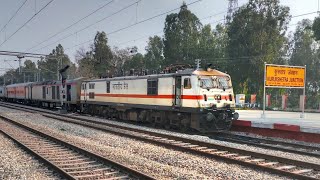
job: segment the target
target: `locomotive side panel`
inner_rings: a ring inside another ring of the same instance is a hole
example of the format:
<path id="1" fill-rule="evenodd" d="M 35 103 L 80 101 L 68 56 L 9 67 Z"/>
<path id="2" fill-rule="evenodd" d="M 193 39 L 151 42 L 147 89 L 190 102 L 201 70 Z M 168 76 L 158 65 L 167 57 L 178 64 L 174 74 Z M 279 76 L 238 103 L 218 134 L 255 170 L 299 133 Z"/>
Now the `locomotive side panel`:
<path id="1" fill-rule="evenodd" d="M 43 100 L 43 87 L 45 86 L 38 84 L 37 84 L 33 86 L 32 89 L 32 100 L 35 101 L 39 101 Z"/>
<path id="2" fill-rule="evenodd" d="M 113 104 L 143 105 L 146 106 L 159 106 L 172 107 L 172 92 L 173 84 L 172 86 L 173 78 L 171 77 L 165 77 L 167 78 L 137 79 L 121 80 L 91 81 L 87 81 L 82 85 L 81 96 L 81 100 L 88 103 Z"/>

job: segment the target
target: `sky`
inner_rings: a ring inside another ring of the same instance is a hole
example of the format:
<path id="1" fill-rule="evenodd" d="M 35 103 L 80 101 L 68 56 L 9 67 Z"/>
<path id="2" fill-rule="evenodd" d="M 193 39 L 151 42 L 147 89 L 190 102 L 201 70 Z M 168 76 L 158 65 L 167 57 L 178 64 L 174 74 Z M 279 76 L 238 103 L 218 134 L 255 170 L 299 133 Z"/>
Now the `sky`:
<path id="1" fill-rule="evenodd" d="M 12 51 L 48 54 L 60 43 L 65 49 L 71 60 L 75 62 L 75 55 L 77 50 L 83 48 L 88 50 L 93 41 L 95 35 L 97 31 L 102 31 L 107 32 L 108 42 L 111 47 L 115 46 L 122 48 L 137 46 L 139 52 L 143 53 L 149 36 L 157 35 L 162 36 L 166 12 L 172 13 L 178 12 L 183 0 L 52 0 L 0 0 L 1 4 L 0 9 L 0 44 L 0 51 Z M 228 4 L 228 0 L 184 0 L 187 4 L 193 3 L 187 7 L 201 20 L 202 24 L 210 24 L 214 26 L 219 23 L 223 23 L 227 12 Z M 297 23 L 303 19 L 309 19 L 313 20 L 317 15 L 319 7 L 319 0 L 280 0 L 280 4 L 290 7 L 290 12 L 293 17 L 289 25 L 289 31 L 294 31 Z M 14 61 L 17 57 L 4 56 L 0 56 L 0 74 L 4 73 L 6 69 L 18 67 L 18 62 Z M 238 0 L 238 6 L 245 4 L 249 0 Z M 13 19 L 8 23 L 9 19 L 13 16 L 20 6 L 22 7 Z M 100 10 L 86 18 L 85 17 L 102 6 Z M 119 13 L 111 15 L 126 7 L 128 7 Z M 146 19 L 157 15 L 159 16 L 150 20 Z M 313 14 L 296 17 L 295 16 L 311 13 Z M 25 22 L 26 26 L 17 31 Z M 41 10 L 48 2 L 48 6 Z M 121 29 L 131 25 L 130 28 Z M 41 11 L 35 16 L 34 16 L 37 11 Z M 72 28 L 66 28 L 73 24 Z M 33 16 L 31 21 L 27 22 Z"/>

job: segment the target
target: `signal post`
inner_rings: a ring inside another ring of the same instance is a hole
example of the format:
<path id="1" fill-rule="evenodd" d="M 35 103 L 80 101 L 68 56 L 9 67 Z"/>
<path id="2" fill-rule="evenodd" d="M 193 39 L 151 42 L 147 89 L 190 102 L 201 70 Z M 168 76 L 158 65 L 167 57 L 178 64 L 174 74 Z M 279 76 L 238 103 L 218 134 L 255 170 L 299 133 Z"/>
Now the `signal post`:
<path id="1" fill-rule="evenodd" d="M 59 72 L 61 75 L 61 88 L 60 92 L 61 91 L 60 95 L 61 103 L 61 109 L 59 109 L 59 113 L 63 114 L 67 113 L 67 109 L 65 104 L 66 94 L 66 82 L 67 78 L 66 71 L 69 67 L 69 65 L 66 66 L 62 69 L 59 70 Z"/>

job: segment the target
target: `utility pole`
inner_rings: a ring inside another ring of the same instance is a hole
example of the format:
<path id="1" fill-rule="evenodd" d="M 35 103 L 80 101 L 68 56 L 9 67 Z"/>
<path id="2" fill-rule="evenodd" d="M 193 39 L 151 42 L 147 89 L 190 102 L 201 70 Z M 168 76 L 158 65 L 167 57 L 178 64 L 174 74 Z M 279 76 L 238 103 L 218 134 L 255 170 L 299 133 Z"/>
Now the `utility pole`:
<path id="1" fill-rule="evenodd" d="M 60 74 L 59 70 L 61 69 L 62 65 L 62 59 L 59 55 L 57 58 L 57 80 L 60 80 Z"/>
<path id="2" fill-rule="evenodd" d="M 64 103 L 66 100 L 66 94 L 68 97 L 68 94 L 66 92 L 66 79 L 67 81 L 66 74 L 67 76 L 66 72 L 69 67 L 69 65 L 68 65 L 63 68 L 59 70 L 59 72 L 61 75 L 61 85 L 62 83 L 60 96 L 61 102 L 61 110 L 60 108 L 59 113 L 64 114 L 67 112 L 67 109 L 65 104 Z"/>
<path id="3" fill-rule="evenodd" d="M 227 14 L 226 20 L 227 18 L 227 23 L 229 23 L 231 21 L 232 15 L 236 8 L 238 8 L 238 0 L 228 0 L 229 2 Z"/>
<path id="4" fill-rule="evenodd" d="M 19 63 L 19 74 L 21 74 L 21 59 L 25 57 L 21 55 L 18 55 L 17 57 L 19 60 L 18 59 Z"/>

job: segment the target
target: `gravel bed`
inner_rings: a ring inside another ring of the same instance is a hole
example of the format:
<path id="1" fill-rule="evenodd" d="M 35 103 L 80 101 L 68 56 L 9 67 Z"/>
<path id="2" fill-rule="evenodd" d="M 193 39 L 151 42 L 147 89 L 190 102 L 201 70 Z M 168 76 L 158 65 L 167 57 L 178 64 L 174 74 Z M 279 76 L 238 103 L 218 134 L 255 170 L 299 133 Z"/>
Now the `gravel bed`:
<path id="1" fill-rule="evenodd" d="M 0 134 L 0 179 L 20 180 L 35 179 L 33 180 L 54 179 L 60 179 L 54 175 L 52 171 L 47 169 L 46 167 L 33 157 L 26 152 L 25 152 L 13 142 L 1 133 Z"/>
<path id="2" fill-rule="evenodd" d="M 238 148 L 267 154 L 272 155 L 298 160 L 320 164 L 320 160 L 319 158 L 302 155 L 286 152 L 274 150 L 265 149 L 257 147 L 251 146 L 253 145 L 240 144 L 229 142 L 212 139 L 207 136 L 186 134 L 159 129 L 138 126 L 133 124 L 116 121 L 105 119 L 97 118 L 99 117 L 83 116 L 87 119 L 111 123 L 114 124 L 146 130 L 154 132 L 177 136 L 206 142 L 222 145 L 224 145 L 230 147 L 234 147 Z M 306 142 L 303 144 L 309 145 L 316 146 L 320 147 L 320 144 L 314 143 L 306 143 Z M 302 142 L 296 141 L 285 140 L 287 142 L 291 142 L 300 143 Z M 77 117 L 79 115 L 73 114 Z M 283 139 L 279 139 L 277 140 L 281 140 Z"/>
<path id="3" fill-rule="evenodd" d="M 5 114 L 6 115 L 26 124 L 30 124 L 40 130 L 45 131 L 56 137 L 63 138 L 70 142 L 114 160 L 151 175 L 159 179 L 287 179 L 278 176 L 237 165 L 224 163 L 224 162 L 202 157 L 165 148 L 119 136 L 114 135 L 100 131 L 87 128 L 77 125 L 61 122 L 48 118 L 46 118 L 38 114 L 10 112 Z"/>

